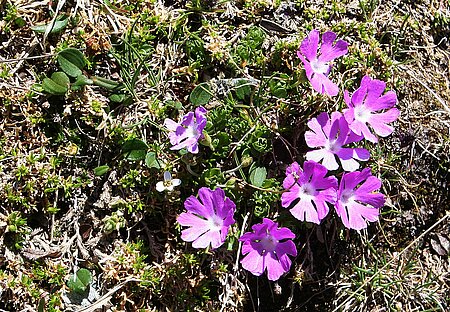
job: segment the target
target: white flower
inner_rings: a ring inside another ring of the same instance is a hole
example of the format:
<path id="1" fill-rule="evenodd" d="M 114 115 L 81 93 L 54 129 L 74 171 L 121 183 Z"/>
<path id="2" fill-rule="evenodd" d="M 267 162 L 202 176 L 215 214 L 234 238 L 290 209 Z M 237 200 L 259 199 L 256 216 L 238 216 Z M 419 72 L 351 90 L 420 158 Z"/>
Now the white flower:
<path id="1" fill-rule="evenodd" d="M 166 171 L 164 173 L 164 181 L 159 181 L 156 185 L 156 189 L 158 192 L 169 191 L 169 192 L 173 191 L 173 190 L 175 186 L 179 186 L 181 184 L 181 180 L 179 179 L 172 179 L 172 176 L 170 172 Z"/>

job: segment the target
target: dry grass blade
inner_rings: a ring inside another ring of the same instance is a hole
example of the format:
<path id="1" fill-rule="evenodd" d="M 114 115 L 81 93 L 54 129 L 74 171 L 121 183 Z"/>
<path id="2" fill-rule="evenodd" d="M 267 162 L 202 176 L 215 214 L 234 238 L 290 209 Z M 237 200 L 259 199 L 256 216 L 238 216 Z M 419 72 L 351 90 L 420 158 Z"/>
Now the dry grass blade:
<path id="1" fill-rule="evenodd" d="M 381 271 L 391 265 L 395 260 L 408 251 L 420 241 L 425 235 L 429 234 L 432 230 L 445 221 L 450 218 L 450 213 L 447 213 L 430 227 L 416 238 L 408 245 L 401 251 L 389 260 L 384 266 L 379 269 Z M 354 299 L 354 297 L 358 295 L 358 292 L 368 285 L 372 280 L 378 276 L 377 274 L 373 274 L 373 275 L 365 280 L 356 290 L 351 292 L 350 296 L 343 300 L 338 306 L 334 308 L 333 312 L 338 311 L 349 302 Z M 345 294 L 343 294 L 337 298 L 337 302 L 344 298 Z"/>

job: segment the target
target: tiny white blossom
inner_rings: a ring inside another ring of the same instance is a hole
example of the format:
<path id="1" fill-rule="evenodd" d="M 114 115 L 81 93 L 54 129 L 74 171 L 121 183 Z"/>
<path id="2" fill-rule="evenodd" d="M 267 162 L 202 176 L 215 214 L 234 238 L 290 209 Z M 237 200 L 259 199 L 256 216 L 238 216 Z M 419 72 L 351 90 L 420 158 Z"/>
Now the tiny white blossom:
<path id="1" fill-rule="evenodd" d="M 164 181 L 159 181 L 156 185 L 156 189 L 158 192 L 169 191 L 169 192 L 173 191 L 173 190 L 175 186 L 179 186 L 181 184 L 181 180 L 179 179 L 172 179 L 172 176 L 170 172 L 166 171 L 164 173 Z"/>

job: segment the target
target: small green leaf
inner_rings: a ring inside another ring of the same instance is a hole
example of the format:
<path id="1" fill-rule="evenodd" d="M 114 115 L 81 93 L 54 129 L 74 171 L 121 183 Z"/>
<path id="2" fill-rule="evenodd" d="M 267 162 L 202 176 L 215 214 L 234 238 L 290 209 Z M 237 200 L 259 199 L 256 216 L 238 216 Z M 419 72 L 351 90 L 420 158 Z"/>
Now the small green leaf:
<path id="1" fill-rule="evenodd" d="M 58 53 L 57 61 L 63 71 L 68 75 L 72 77 L 77 77 L 82 75 L 82 70 L 86 65 L 86 60 L 82 52 L 74 48 L 68 48 Z"/>
<path id="2" fill-rule="evenodd" d="M 110 167 L 107 165 L 101 165 L 103 166 L 96 167 L 94 170 L 94 174 L 97 176 L 101 176 L 103 175 L 110 170 Z"/>
<path id="3" fill-rule="evenodd" d="M 147 144 L 141 140 L 137 139 L 132 139 L 125 142 L 122 147 L 124 158 L 131 161 L 136 161 L 145 159 L 146 157 L 147 152 L 148 148 Z"/>
<path id="4" fill-rule="evenodd" d="M 128 96 L 125 94 L 112 94 L 109 98 L 112 102 L 119 103 L 120 103 L 124 102 L 127 98 Z"/>
<path id="5" fill-rule="evenodd" d="M 64 95 L 68 90 L 68 88 L 60 85 L 51 79 L 47 78 L 44 78 L 42 85 L 43 89 L 48 93 L 54 95 Z"/>
<path id="6" fill-rule="evenodd" d="M 161 167 L 156 157 L 156 154 L 153 152 L 149 152 L 146 154 L 145 161 L 145 162 L 148 168 L 153 168 L 160 169 Z"/>
<path id="7" fill-rule="evenodd" d="M 65 73 L 61 72 L 54 72 L 51 77 L 51 81 L 52 80 L 59 85 L 67 88 L 70 83 L 70 79 L 69 78 Z"/>
<path id="8" fill-rule="evenodd" d="M 262 167 L 254 167 L 250 172 L 250 182 L 255 186 L 260 187 L 264 184 L 263 183 L 267 176 L 267 172 L 266 168 Z"/>
<path id="9" fill-rule="evenodd" d="M 82 268 L 77 271 L 77 278 L 86 286 L 90 284 L 92 280 L 92 275 L 89 270 Z"/>
<path id="10" fill-rule="evenodd" d="M 82 293 L 86 290 L 88 286 L 92 281 L 92 275 L 89 270 L 82 268 L 77 271 L 77 273 L 72 276 L 67 283 L 67 286 L 73 291 L 78 293 Z"/>
<path id="11" fill-rule="evenodd" d="M 191 93 L 189 98 L 191 103 L 197 106 L 203 105 L 208 103 L 210 100 L 212 96 L 210 87 L 208 83 L 202 83 L 198 85 L 197 85 Z"/>
<path id="12" fill-rule="evenodd" d="M 98 86 L 103 87 L 109 90 L 113 90 L 117 88 L 120 84 L 118 82 L 108 79 L 100 77 L 94 76 L 92 78 L 93 83 Z"/>
<path id="13" fill-rule="evenodd" d="M 65 18 L 61 20 L 56 20 L 53 25 L 53 28 L 51 23 L 43 25 L 39 25 L 33 26 L 31 28 L 32 30 L 38 33 L 45 33 L 47 29 L 47 28 L 52 27 L 50 31 L 49 30 L 49 34 L 57 33 L 61 31 L 67 26 L 68 22 L 68 18 Z"/>

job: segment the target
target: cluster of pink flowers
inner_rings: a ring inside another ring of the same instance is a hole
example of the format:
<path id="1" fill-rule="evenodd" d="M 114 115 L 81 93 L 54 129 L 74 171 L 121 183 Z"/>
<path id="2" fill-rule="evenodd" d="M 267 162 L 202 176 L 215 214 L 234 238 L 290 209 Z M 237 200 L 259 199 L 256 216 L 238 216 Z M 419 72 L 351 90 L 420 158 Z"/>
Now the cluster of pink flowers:
<path id="1" fill-rule="evenodd" d="M 378 142 L 378 136 L 385 137 L 392 133 L 394 129 L 388 124 L 398 119 L 399 111 L 395 106 L 398 100 L 394 91 L 385 92 L 386 84 L 382 81 L 364 76 L 358 89 L 350 96 L 348 91 L 343 92 L 347 108 L 340 112 L 336 111 L 331 113 L 323 112 L 308 122 L 308 130 L 305 134 L 306 145 L 314 149 L 306 152 L 306 160 L 302 167 L 296 162 L 288 166 L 283 184 L 285 191 L 280 198 L 282 207 L 289 208 L 292 215 L 299 220 L 319 224 L 329 213 L 332 206 L 344 226 L 350 229 L 361 230 L 367 227 L 368 223 L 378 221 L 380 208 L 385 204 L 385 196 L 379 192 L 381 185 L 380 179 L 372 175 L 370 168 L 360 169 L 360 161 L 369 161 L 370 151 L 353 145 L 365 139 L 374 143 Z M 186 227 L 182 232 L 182 239 L 190 243 L 196 248 L 217 248 L 224 244 L 231 225 L 235 223 L 234 216 L 236 206 L 232 200 L 225 196 L 225 192 L 219 188 L 213 190 L 203 187 L 198 191 L 198 198 L 191 196 L 183 203 L 187 211 L 180 214 L 177 220 L 179 224 Z M 243 257 L 241 261 L 242 267 L 258 277 L 267 271 L 268 280 L 277 280 L 290 269 L 292 261 L 289 256 L 297 257 L 297 250 L 293 241 L 295 234 L 287 228 L 281 227 L 274 221 L 264 218 L 262 222 L 252 226 L 252 231 L 241 235 Z M 339 94 L 339 87 L 328 78 L 335 59 L 346 54 L 348 43 L 342 40 L 336 40 L 336 34 L 330 31 L 323 34 L 321 39 L 318 30 L 313 30 L 303 41 L 297 54 L 303 63 L 308 78 L 315 91 L 332 96 Z M 203 138 L 203 130 L 206 124 L 206 111 L 202 106 L 182 117 L 180 124 L 166 118 L 165 125 L 170 130 L 169 137 L 174 150 L 185 148 L 192 153 L 198 153 L 198 141 Z"/>
<path id="2" fill-rule="evenodd" d="M 374 143 L 378 142 L 378 136 L 385 137 L 391 134 L 394 129 L 388 124 L 398 119 L 399 111 L 395 106 L 398 100 L 394 91 L 384 93 L 386 86 L 385 82 L 364 76 L 358 89 L 350 96 L 348 91 L 343 92 L 347 108 L 342 113 L 337 111 L 331 113 L 323 112 L 308 122 L 309 131 L 305 133 L 306 145 L 315 149 L 307 152 L 303 170 L 296 162 L 288 167 L 283 185 L 286 191 L 282 196 L 282 206 L 290 209 L 291 215 L 300 220 L 318 224 L 329 214 L 329 205 L 333 205 L 345 228 L 360 230 L 367 227 L 367 222 L 378 221 L 379 210 L 385 203 L 384 195 L 378 192 L 381 187 L 381 180 L 371 174 L 370 167 L 357 172 L 360 167 L 359 161 L 367 161 L 371 155 L 366 149 L 348 146 L 364 139 Z M 332 66 L 329 62 L 347 53 L 347 43 L 339 39 L 333 47 L 336 35 L 330 31 L 323 34 L 319 53 L 319 32 L 313 29 L 301 45 L 298 55 L 304 64 L 307 75 L 315 91 L 332 96 L 337 95 L 339 89 L 328 77 Z M 327 176 L 329 171 L 337 171 L 341 166 L 343 171 L 340 181 L 333 175 Z"/>

